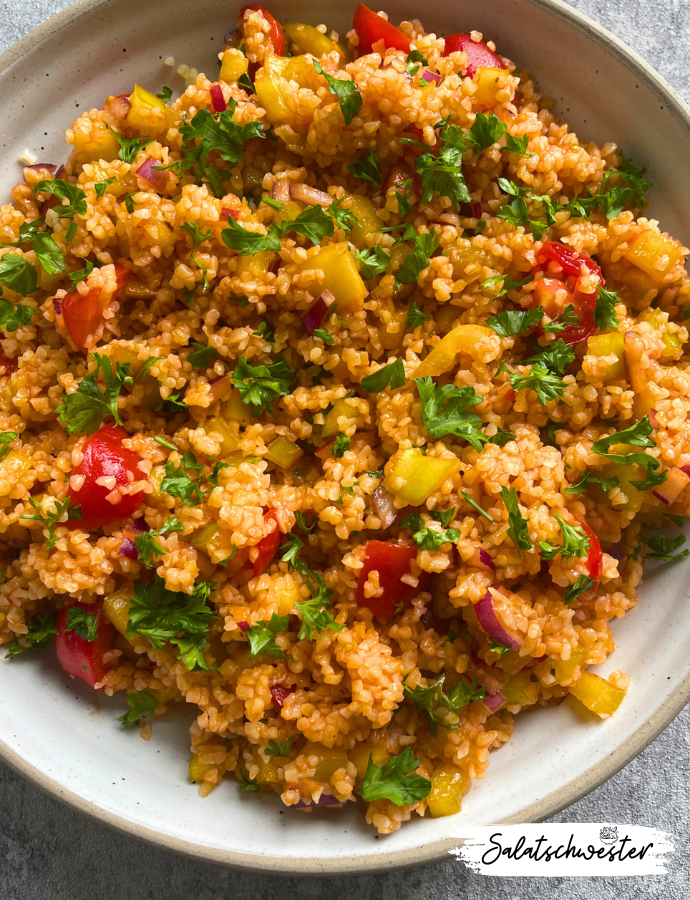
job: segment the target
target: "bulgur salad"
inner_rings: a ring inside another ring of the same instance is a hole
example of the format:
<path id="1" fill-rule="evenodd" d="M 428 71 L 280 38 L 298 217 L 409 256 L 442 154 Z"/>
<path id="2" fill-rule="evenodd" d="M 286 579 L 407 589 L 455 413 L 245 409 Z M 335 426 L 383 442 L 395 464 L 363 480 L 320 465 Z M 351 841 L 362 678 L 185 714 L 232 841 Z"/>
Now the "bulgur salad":
<path id="1" fill-rule="evenodd" d="M 246 792 L 274 791 L 289 808 L 306 810 L 364 800 L 366 820 L 385 835 L 413 816 L 457 814 L 472 781 L 486 776 L 490 752 L 510 739 L 516 713 L 565 701 L 580 715 L 608 718 L 623 702 L 630 679 L 618 670 L 604 678 L 588 670 L 615 650 L 612 622 L 634 606 L 645 560 L 687 556 L 682 535 L 668 536 L 690 513 L 690 364 L 685 354 L 690 295 L 682 245 L 646 216 L 646 172 L 615 145 L 582 142 L 537 91 L 532 78 L 476 31 L 437 37 L 416 20 L 398 24 L 360 4 L 346 36 L 301 23 L 281 23 L 262 5 L 244 6 L 210 76 L 182 67 L 188 83 L 177 101 L 169 87 L 138 85 L 81 115 L 66 132 L 71 151 L 64 164 L 31 163 L 0 212 L 0 638 L 7 666 L 52 647 L 63 670 L 100 692 L 121 694 L 125 711 L 113 728 L 137 726 L 145 740 L 173 704 L 192 704 L 190 776 L 205 797 L 228 775 Z"/>

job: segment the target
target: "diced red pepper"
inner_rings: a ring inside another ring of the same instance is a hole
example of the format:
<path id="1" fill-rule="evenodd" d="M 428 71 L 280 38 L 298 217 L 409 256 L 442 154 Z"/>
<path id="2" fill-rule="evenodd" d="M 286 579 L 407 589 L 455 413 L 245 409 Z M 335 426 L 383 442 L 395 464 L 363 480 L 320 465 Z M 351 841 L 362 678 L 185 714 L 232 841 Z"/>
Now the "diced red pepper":
<path id="1" fill-rule="evenodd" d="M 100 302 L 101 287 L 94 287 L 83 295 L 76 289 L 67 294 L 62 301 L 62 315 L 66 326 L 74 342 L 82 352 L 86 352 L 86 341 L 90 335 L 97 335 L 103 322 L 103 309 Z M 115 265 L 115 272 L 117 283 L 116 294 L 125 286 L 130 274 L 130 270 L 123 266 Z"/>
<path id="2" fill-rule="evenodd" d="M 117 425 L 108 424 L 103 426 L 87 439 L 82 449 L 83 457 L 81 464 L 75 467 L 72 475 L 84 475 L 84 483 L 78 491 L 70 486 L 67 492 L 72 501 L 72 506 L 80 506 L 83 518 L 67 520 L 66 527 L 77 527 L 87 530 L 118 523 L 131 517 L 144 499 L 144 492 L 120 495 L 120 501 L 115 505 L 107 498 L 113 489 L 97 481 L 104 477 L 114 477 L 117 486 L 126 485 L 132 481 L 140 481 L 144 476 L 139 467 L 142 458 L 135 452 L 124 447 L 121 441 L 129 436 Z M 127 478 L 129 472 L 133 478 Z"/>
<path id="3" fill-rule="evenodd" d="M 218 83 L 211 84 L 210 95 L 214 111 L 217 113 L 225 111 L 227 109 L 227 105 L 223 93 L 221 85 Z"/>
<path id="4" fill-rule="evenodd" d="M 116 633 L 114 626 L 105 618 L 102 608 L 95 604 L 78 604 L 71 607 L 83 609 L 97 616 L 98 622 L 96 640 L 90 641 L 73 631 L 67 631 L 68 607 L 59 611 L 56 622 L 57 633 L 54 637 L 54 648 L 59 662 L 67 673 L 82 680 L 92 687 L 102 681 L 107 671 L 102 657 L 114 644 Z"/>
<path id="5" fill-rule="evenodd" d="M 268 34 L 273 46 L 274 53 L 278 56 L 284 56 L 286 46 L 282 27 L 272 14 L 263 6 L 250 4 L 242 7 L 239 14 L 238 23 L 240 26 L 243 21 L 245 11 L 249 10 L 259 12 L 266 19 L 269 24 L 269 30 Z"/>
<path id="6" fill-rule="evenodd" d="M 2 354 L 0 354 L 0 367 L 5 369 L 4 374 L 9 375 L 17 369 L 17 365 L 16 361 L 9 359 Z"/>
<path id="7" fill-rule="evenodd" d="M 387 617 L 396 614 L 396 609 L 404 609 L 410 606 L 413 599 L 424 589 L 429 577 L 429 573 L 421 572 L 416 588 L 400 580 L 410 573 L 411 562 L 417 556 L 417 546 L 375 541 L 368 541 L 362 567 L 360 571 L 357 589 L 357 604 L 368 608 L 377 616 Z M 379 584 L 382 589 L 381 596 L 366 598 L 363 590 L 369 574 L 373 569 L 378 572 Z"/>
<path id="8" fill-rule="evenodd" d="M 595 580 L 594 590 L 598 587 L 602 572 L 602 550 L 598 538 L 586 522 L 582 520 L 577 520 L 589 538 L 590 542 L 586 562 L 586 566 L 589 577 Z"/>
<path id="9" fill-rule="evenodd" d="M 258 542 L 256 546 L 258 554 L 253 564 L 253 571 L 254 577 L 258 576 L 269 566 L 280 546 L 282 539 L 282 534 L 278 527 L 278 522 L 274 509 L 269 509 L 264 514 L 264 518 L 265 522 L 274 521 L 277 527 L 269 534 Z"/>
<path id="10" fill-rule="evenodd" d="M 277 685 L 270 687 L 270 691 L 272 698 L 273 705 L 279 710 L 281 710 L 287 697 L 296 690 L 295 686 L 287 688 L 282 685 Z"/>
<path id="11" fill-rule="evenodd" d="M 402 31 L 380 16 L 363 4 L 359 4 L 355 12 L 353 23 L 353 28 L 357 33 L 359 39 L 358 50 L 360 56 L 368 54 L 373 52 L 373 45 L 382 40 L 387 49 L 397 49 L 409 54 L 411 41 Z"/>
<path id="12" fill-rule="evenodd" d="M 473 78 L 478 67 L 485 67 L 506 69 L 508 65 L 493 51 L 488 46 L 484 41 L 474 42 L 469 34 L 457 33 L 446 37 L 443 55 L 447 57 L 450 53 L 459 51 L 467 53 L 468 61 L 466 72 L 467 77 Z"/>
<path id="13" fill-rule="evenodd" d="M 574 344 L 586 339 L 595 331 L 594 311 L 597 303 L 597 293 L 585 293 L 580 290 L 580 283 L 583 276 L 582 267 L 590 275 L 595 275 L 603 287 L 604 281 L 600 267 L 595 261 L 558 242 L 550 241 L 544 243 L 537 254 L 537 270 L 547 274 L 536 283 L 533 293 L 534 306 L 542 306 L 547 314 L 552 318 L 557 318 L 566 306 L 572 304 L 575 314 L 580 320 L 579 324 L 566 326 L 563 332 L 556 335 L 567 344 Z M 565 299 L 557 300 L 557 291 L 566 291 Z"/>

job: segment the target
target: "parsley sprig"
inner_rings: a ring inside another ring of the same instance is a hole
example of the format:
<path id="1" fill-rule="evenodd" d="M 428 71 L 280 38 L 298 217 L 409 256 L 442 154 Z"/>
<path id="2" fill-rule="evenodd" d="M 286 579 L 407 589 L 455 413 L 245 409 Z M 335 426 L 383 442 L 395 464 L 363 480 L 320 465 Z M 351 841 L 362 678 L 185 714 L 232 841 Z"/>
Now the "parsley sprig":
<path id="1" fill-rule="evenodd" d="M 91 355 L 97 365 L 95 370 L 81 379 L 75 392 L 63 396 L 62 404 L 58 406 L 56 410 L 60 422 L 69 434 L 84 433 L 91 436 L 106 418 L 113 417 L 118 425 L 123 426 L 118 410 L 118 399 L 123 386 L 133 384 L 133 378 L 130 372 L 130 363 L 116 363 L 114 370 L 110 358 L 104 355 L 95 353 Z M 95 380 L 101 376 L 106 386 L 102 390 Z"/>
<path id="2" fill-rule="evenodd" d="M 388 799 L 398 806 L 411 804 L 423 799 L 428 795 L 431 789 L 431 781 L 418 774 L 412 774 L 419 763 L 412 750 L 407 746 L 398 756 L 394 756 L 383 766 L 376 766 L 370 756 L 364 779 L 358 790 L 359 794 L 367 803 L 382 799 Z"/>
<path id="3" fill-rule="evenodd" d="M 283 357 L 277 357 L 272 364 L 252 366 L 248 362 L 246 357 L 241 357 L 232 376 L 232 381 L 239 391 L 242 402 L 246 405 L 251 405 L 253 414 L 257 417 L 263 413 L 273 414 L 273 401 L 289 393 L 295 377 L 295 373 Z"/>
<path id="4" fill-rule="evenodd" d="M 153 556 L 163 556 L 167 552 L 157 539 L 157 538 L 173 532 L 181 532 L 185 529 L 183 525 L 176 516 L 169 516 L 159 530 L 153 530 L 140 534 L 135 537 L 135 544 L 139 559 L 148 569 L 157 564 Z"/>
<path id="5" fill-rule="evenodd" d="M 486 690 L 478 685 L 476 676 L 469 687 L 461 676 L 456 685 L 446 694 L 443 690 L 446 675 L 444 674 L 426 686 L 419 685 L 414 688 L 404 685 L 404 697 L 414 703 L 427 719 L 430 732 L 435 738 L 439 724 L 449 731 L 457 730 L 459 723 L 458 710 L 474 701 L 483 699 L 486 695 Z"/>
<path id="6" fill-rule="evenodd" d="M 57 632 L 56 624 L 57 612 L 37 616 L 35 620 L 28 624 L 28 633 L 16 637 L 6 648 L 5 659 L 10 659 L 24 652 L 34 649 L 43 649 L 53 645 L 53 637 Z"/>
<path id="7" fill-rule="evenodd" d="M 139 725 L 141 718 L 154 712 L 159 703 L 158 699 L 150 692 L 146 690 L 142 690 L 129 695 L 126 700 L 129 710 L 117 719 L 127 728 Z"/>
<path id="8" fill-rule="evenodd" d="M 547 541 L 540 541 L 539 545 L 543 560 L 552 561 L 558 554 L 563 559 L 576 557 L 581 558 L 586 558 L 588 554 L 590 545 L 590 539 L 582 527 L 578 525 L 572 526 L 565 522 L 557 512 L 554 517 L 558 523 L 562 537 L 562 545 L 556 546 Z"/>
<path id="9" fill-rule="evenodd" d="M 532 544 L 529 534 L 528 522 L 521 513 L 515 488 L 508 488 L 504 486 L 501 489 L 501 495 L 509 517 L 508 535 L 518 550 L 519 555 L 522 557 L 522 551 L 530 551 L 532 548 Z"/>
<path id="10" fill-rule="evenodd" d="M 465 439 L 479 452 L 487 440 L 481 431 L 482 422 L 478 415 L 470 410 L 475 405 L 482 402 L 483 398 L 470 385 L 459 388 L 452 384 L 438 385 L 429 375 L 424 379 L 414 379 L 422 405 L 421 421 L 433 439 L 437 439 L 449 435 L 455 435 Z"/>
<path id="11" fill-rule="evenodd" d="M 81 510 L 79 506 L 71 507 L 71 497 L 66 497 L 62 502 L 53 497 L 48 498 L 54 503 L 52 509 L 43 512 L 40 501 L 37 497 L 30 497 L 29 503 L 39 512 L 32 514 L 22 514 L 20 518 L 42 522 L 48 530 L 48 538 L 46 544 L 46 549 L 50 550 L 54 548 L 58 539 L 55 533 L 56 526 L 64 523 L 60 521 L 65 513 L 69 514 L 67 519 L 81 518 Z"/>
<path id="12" fill-rule="evenodd" d="M 362 97 L 354 81 L 349 80 L 337 79 L 325 72 L 319 62 L 315 59 L 312 60 L 313 67 L 317 73 L 325 78 L 328 84 L 331 93 L 337 96 L 339 104 L 344 120 L 346 126 L 350 125 L 353 119 L 357 114 L 361 108 L 363 103 Z"/>

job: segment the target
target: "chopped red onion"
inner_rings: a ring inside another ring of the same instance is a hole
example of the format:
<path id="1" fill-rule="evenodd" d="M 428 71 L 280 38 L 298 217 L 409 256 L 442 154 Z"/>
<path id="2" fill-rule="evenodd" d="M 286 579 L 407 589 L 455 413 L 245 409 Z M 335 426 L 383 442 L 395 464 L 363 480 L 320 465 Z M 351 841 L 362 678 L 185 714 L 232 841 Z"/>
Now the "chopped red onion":
<path id="1" fill-rule="evenodd" d="M 653 407 L 649 412 L 650 424 L 655 428 L 659 428 L 660 424 L 657 418 L 656 411 Z"/>
<path id="2" fill-rule="evenodd" d="M 609 548 L 605 552 L 612 557 L 618 561 L 622 560 L 624 556 L 620 543 L 615 543 Z"/>
<path id="3" fill-rule="evenodd" d="M 473 217 L 479 219 L 482 215 L 482 208 L 481 203 L 477 202 L 472 204 Z"/>
<path id="4" fill-rule="evenodd" d="M 214 83 L 210 89 L 210 95 L 214 111 L 218 113 L 225 111 L 227 106 L 220 83 Z"/>
<path id="5" fill-rule="evenodd" d="M 122 541 L 118 551 L 119 556 L 132 560 L 138 560 L 138 553 L 135 542 L 126 536 Z"/>
<path id="6" fill-rule="evenodd" d="M 57 168 L 56 164 L 40 163 L 24 166 L 25 169 L 36 171 L 46 170 L 52 174 Z"/>
<path id="7" fill-rule="evenodd" d="M 488 552 L 480 548 L 478 552 L 479 562 L 480 565 L 495 572 L 495 566 L 493 562 L 492 558 Z"/>
<path id="8" fill-rule="evenodd" d="M 248 630 L 250 626 L 248 621 L 241 621 L 237 623 L 239 628 L 243 633 L 247 631 Z"/>
<path id="9" fill-rule="evenodd" d="M 490 694 L 488 692 L 483 701 L 483 702 L 489 712 L 494 713 L 505 703 L 506 699 L 504 695 L 499 691 L 494 692 L 496 693 Z"/>
<path id="10" fill-rule="evenodd" d="M 490 589 L 478 604 L 474 608 L 478 620 L 480 625 L 487 635 L 500 643 L 513 649 L 519 649 L 522 645 L 522 641 L 519 640 L 504 627 L 500 621 L 494 608 L 494 599 Z"/>
<path id="11" fill-rule="evenodd" d="M 123 118 L 127 116 L 131 107 L 130 94 L 122 94 L 116 96 L 111 99 L 108 105 L 111 113 L 118 118 Z"/>
<path id="12" fill-rule="evenodd" d="M 666 505 L 672 505 L 677 499 L 690 481 L 690 476 L 686 470 L 687 467 L 680 468 L 674 467 L 669 470 L 665 481 L 652 490 L 653 495 Z"/>
<path id="13" fill-rule="evenodd" d="M 61 300 L 54 296 L 52 303 L 54 313 L 56 321 L 61 323 L 63 319 L 62 308 L 62 304 Z"/>
<path id="14" fill-rule="evenodd" d="M 442 79 L 441 75 L 433 72 L 426 68 L 422 74 L 422 79 L 427 82 L 434 82 L 438 85 Z"/>
<path id="15" fill-rule="evenodd" d="M 289 183 L 283 178 L 275 179 L 271 193 L 271 197 L 278 202 L 285 204 L 289 202 L 290 200 L 291 191 Z"/>
<path id="16" fill-rule="evenodd" d="M 322 807 L 327 807 L 342 806 L 342 802 L 332 795 L 322 793 L 317 802 L 311 801 L 305 802 L 301 799 L 290 807 L 292 809 L 302 809 Z"/>
<path id="17" fill-rule="evenodd" d="M 54 174 L 54 178 L 57 179 L 61 178 L 64 173 L 65 169 L 64 165 L 62 163 L 58 168 Z"/>
<path id="18" fill-rule="evenodd" d="M 385 531 L 394 521 L 398 512 L 394 505 L 394 499 L 392 494 L 382 486 L 378 486 L 372 496 L 372 502 L 376 515 L 382 521 L 381 529 Z"/>
<path id="19" fill-rule="evenodd" d="M 291 184 L 289 189 L 291 198 L 312 205 L 330 206 L 332 199 L 328 194 L 323 192 L 308 185 L 302 183 L 298 184 Z"/>
<path id="20" fill-rule="evenodd" d="M 306 328 L 310 335 L 314 334 L 315 330 L 321 326 L 328 309 L 323 299 L 320 296 L 310 309 L 302 316 L 302 320 Z"/>
<path id="21" fill-rule="evenodd" d="M 127 530 L 138 533 L 144 533 L 150 531 L 150 526 L 148 525 L 143 517 L 133 520 L 126 526 Z"/>
<path id="22" fill-rule="evenodd" d="M 162 165 L 161 161 L 149 156 L 138 168 L 135 172 L 136 176 L 146 181 L 159 193 L 164 191 L 168 183 L 168 179 L 167 170 L 162 170 L 158 167 Z"/>

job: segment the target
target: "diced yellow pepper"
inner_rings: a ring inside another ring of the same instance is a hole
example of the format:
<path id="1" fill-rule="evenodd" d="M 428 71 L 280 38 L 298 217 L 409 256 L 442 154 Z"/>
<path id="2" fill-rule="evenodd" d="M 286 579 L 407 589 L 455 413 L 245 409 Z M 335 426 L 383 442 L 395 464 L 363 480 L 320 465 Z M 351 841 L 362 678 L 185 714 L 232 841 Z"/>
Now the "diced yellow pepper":
<path id="1" fill-rule="evenodd" d="M 468 238 L 461 238 L 448 248 L 446 255 L 450 261 L 453 267 L 453 278 L 456 280 L 467 280 L 475 277 L 474 269 L 471 273 L 466 272 L 469 266 L 474 267 L 489 264 L 489 258 L 485 250 L 472 244 Z"/>
<path id="2" fill-rule="evenodd" d="M 204 780 L 204 775 L 212 769 L 216 768 L 216 765 L 212 764 L 202 764 L 199 760 L 198 754 L 192 754 L 189 763 L 189 774 L 192 782 L 199 782 Z"/>
<path id="3" fill-rule="evenodd" d="M 604 381 L 610 381 L 625 376 L 626 371 L 624 359 L 624 337 L 622 333 L 615 332 L 605 334 L 595 335 L 588 338 L 587 347 L 587 354 L 596 357 L 606 357 L 616 355 L 616 361 L 607 366 L 604 376 Z"/>
<path id="4" fill-rule="evenodd" d="M 457 473 L 460 467 L 460 461 L 456 458 L 435 458 L 422 455 L 421 451 L 416 449 L 406 449 L 395 454 L 393 458 L 394 462 L 390 472 L 384 480 L 383 484 L 396 498 L 414 506 L 421 504 L 450 477 Z"/>
<path id="5" fill-rule="evenodd" d="M 228 398 L 223 402 L 222 407 L 223 418 L 236 421 L 242 424 L 249 424 L 252 420 L 251 411 L 252 407 L 243 403 L 239 391 L 235 388 L 233 388 Z"/>
<path id="6" fill-rule="evenodd" d="M 662 335 L 662 340 L 664 344 L 664 350 L 661 352 L 660 359 L 665 360 L 676 358 L 681 354 L 683 344 L 677 332 L 671 332 L 667 331 Z M 640 315 L 640 320 L 650 323 L 656 330 L 660 330 L 665 323 L 663 315 L 660 310 L 650 309 Z"/>
<path id="7" fill-rule="evenodd" d="M 255 778 L 256 784 L 276 784 L 281 782 L 278 776 L 278 767 L 272 758 L 269 762 L 265 762 L 260 758 L 256 761 L 259 767 L 259 771 Z"/>
<path id="8" fill-rule="evenodd" d="M 431 789 L 427 799 L 428 808 L 432 817 L 437 818 L 456 814 L 461 811 L 462 799 L 470 788 L 471 780 L 464 772 L 451 763 L 443 763 L 434 770 L 431 779 Z"/>
<path id="9" fill-rule="evenodd" d="M 246 56 L 239 49 L 231 48 L 224 51 L 219 76 L 219 80 L 229 84 L 237 82 L 242 75 L 247 71 L 249 62 Z"/>
<path id="10" fill-rule="evenodd" d="M 206 526 L 192 536 L 190 542 L 194 548 L 203 550 L 215 564 L 224 562 L 236 554 L 236 545 L 231 541 L 232 533 L 225 529 L 221 529 L 217 524 L 213 523 Z"/>
<path id="11" fill-rule="evenodd" d="M 683 262 L 684 257 L 679 245 L 653 230 L 647 229 L 636 235 L 623 255 L 629 262 L 641 269 L 655 281 L 661 283 L 674 267 Z"/>
<path id="12" fill-rule="evenodd" d="M 275 223 L 280 224 L 290 221 L 294 221 L 297 217 L 305 208 L 304 204 L 296 200 L 292 200 L 284 205 L 282 209 L 277 211 L 275 215 Z"/>
<path id="13" fill-rule="evenodd" d="M 587 708 L 602 718 L 608 718 L 617 710 L 626 695 L 626 691 L 616 687 L 607 680 L 593 673 L 584 672 L 576 683 L 570 687 L 570 693 L 574 696 Z"/>
<path id="14" fill-rule="evenodd" d="M 322 33 L 312 26 L 300 23 L 289 23 L 283 27 L 284 34 L 294 46 L 298 54 L 310 54 L 318 59 L 335 50 L 338 54 L 338 63 L 342 68 L 348 61 L 347 54 L 343 46 Z"/>
<path id="15" fill-rule="evenodd" d="M 408 315 L 408 309 L 404 308 L 396 311 L 392 314 L 390 322 L 387 326 L 382 324 L 379 327 L 381 344 L 384 349 L 391 350 L 398 349 L 401 345 L 406 331 L 405 327 Z"/>
<path id="16" fill-rule="evenodd" d="M 110 162 L 118 157 L 120 146 L 116 135 L 102 122 L 95 121 L 91 123 L 90 131 L 85 133 L 78 129 L 73 130 L 73 144 L 77 160 L 82 163 L 102 160 L 106 162 Z"/>
<path id="17" fill-rule="evenodd" d="M 533 681 L 529 671 L 518 673 L 501 686 L 501 693 L 505 696 L 507 705 L 515 705 L 528 706 L 533 705 L 537 701 L 539 693 L 539 684 L 537 680 Z"/>
<path id="18" fill-rule="evenodd" d="M 627 502 L 623 505 L 616 504 L 616 509 L 637 512 L 644 503 L 644 493 L 639 491 L 631 482 L 636 481 L 644 481 L 645 477 L 644 470 L 639 466 L 620 463 L 608 463 L 603 470 L 606 478 L 618 477 L 619 482 L 618 488 L 628 497 Z M 635 447 L 631 445 L 613 445 L 610 449 L 610 453 L 623 454 L 640 453 L 640 447 Z M 598 485 L 592 485 L 593 495 L 596 498 L 606 499 L 603 492 Z"/>
<path id="19" fill-rule="evenodd" d="M 459 325 L 443 337 L 439 343 L 433 348 L 426 358 L 417 368 L 414 374 L 415 378 L 423 378 L 427 376 L 437 376 L 453 369 L 459 352 L 469 355 L 473 360 L 485 363 L 497 359 L 500 354 L 500 340 L 495 332 L 489 328 L 477 325 Z"/>
<path id="20" fill-rule="evenodd" d="M 269 446 L 265 455 L 270 461 L 283 468 L 288 469 L 295 465 L 298 460 L 304 455 L 302 449 L 294 442 L 283 436 L 278 436 Z"/>
<path id="21" fill-rule="evenodd" d="M 357 419 L 360 415 L 358 409 L 345 398 L 341 398 L 335 402 L 332 409 L 327 414 L 322 429 L 322 436 L 327 437 L 331 437 L 337 435 L 340 430 L 338 423 L 338 419 L 344 416 L 350 419 Z"/>
<path id="22" fill-rule="evenodd" d="M 473 77 L 473 81 L 476 86 L 476 91 L 473 98 L 473 105 L 481 109 L 488 109 L 494 106 L 499 102 L 496 95 L 510 83 L 510 75 L 507 70 L 491 67 L 483 67 L 479 66 Z"/>
<path id="23" fill-rule="evenodd" d="M 301 751 L 301 755 L 308 756 L 315 756 L 319 757 L 319 762 L 316 768 L 314 778 L 319 781 L 326 782 L 339 769 L 347 766 L 348 760 L 348 755 L 346 750 L 341 747 L 337 747 L 329 748 L 321 744 L 309 741 Z"/>
<path id="24" fill-rule="evenodd" d="M 361 781 L 365 776 L 370 757 L 374 765 L 383 766 L 390 760 L 390 753 L 382 747 L 373 746 L 366 743 L 357 743 L 354 748 L 348 751 L 348 755 L 349 761 L 353 762 L 357 768 L 357 778 Z"/>
<path id="25" fill-rule="evenodd" d="M 335 298 L 339 305 L 338 312 L 349 311 L 355 311 L 361 308 L 367 292 L 363 281 L 358 272 L 347 242 L 341 242 L 322 247 L 318 253 L 299 264 L 299 271 L 318 269 L 323 270 L 322 290 L 328 290 Z"/>
<path id="26" fill-rule="evenodd" d="M 259 104 L 266 112 L 266 121 L 272 124 L 280 124 L 291 119 L 292 113 L 286 99 L 286 85 L 280 81 L 285 75 L 285 70 L 291 60 L 271 54 L 264 61 L 264 65 L 257 71 L 255 79 L 255 90 Z"/>
<path id="27" fill-rule="evenodd" d="M 308 89 L 316 92 L 323 83 L 320 77 L 316 72 L 311 61 L 302 56 L 296 56 L 289 59 L 283 74 L 287 82 L 293 81 L 297 83 L 300 88 L 304 89 Z"/>
<path id="28" fill-rule="evenodd" d="M 561 684 L 572 679 L 578 666 L 580 666 L 583 660 L 587 655 L 589 651 L 585 648 L 579 648 L 572 651 L 569 660 L 553 659 L 547 661 L 554 671 L 554 676 L 558 684 Z"/>
<path id="29" fill-rule="evenodd" d="M 162 134 L 168 126 L 168 108 L 165 103 L 150 92 L 136 84 L 130 98 L 131 106 L 126 118 L 127 124 L 132 128 L 150 135 Z"/>
<path id="30" fill-rule="evenodd" d="M 240 443 L 237 435 L 230 427 L 226 421 L 219 417 L 214 417 L 207 422 L 205 427 L 207 434 L 213 432 L 221 436 L 222 440 L 221 445 L 221 450 L 223 457 L 235 451 Z"/>
<path id="31" fill-rule="evenodd" d="M 378 216 L 371 200 L 363 195 L 355 194 L 352 197 L 351 211 L 355 217 L 358 224 L 353 227 L 349 237 L 350 241 L 360 250 L 366 249 L 368 246 L 365 239 L 367 235 L 377 232 L 381 226 L 382 221 Z"/>
<path id="32" fill-rule="evenodd" d="M 239 257 L 238 262 L 237 273 L 241 280 L 247 280 L 255 278 L 261 278 L 266 275 L 275 258 L 276 254 L 270 251 L 261 251 L 261 252 Z"/>
<path id="33" fill-rule="evenodd" d="M 105 616 L 124 637 L 126 633 L 129 622 L 129 613 L 133 591 L 132 586 L 128 586 L 107 596 L 103 603 L 103 612 Z"/>

